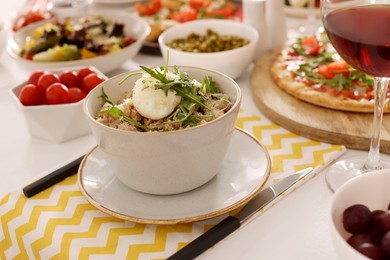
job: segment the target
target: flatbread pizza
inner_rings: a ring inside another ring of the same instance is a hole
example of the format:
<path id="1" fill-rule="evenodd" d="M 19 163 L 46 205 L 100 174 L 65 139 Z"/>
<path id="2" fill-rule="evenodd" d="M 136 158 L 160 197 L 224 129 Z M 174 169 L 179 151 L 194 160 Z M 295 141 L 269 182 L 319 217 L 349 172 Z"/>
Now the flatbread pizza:
<path id="1" fill-rule="evenodd" d="M 270 71 L 272 77 L 277 86 L 298 99 L 320 106 L 337 110 L 356 112 L 374 112 L 374 104 L 373 78 L 351 67 L 343 60 L 339 56 L 332 46 L 325 34 L 318 34 L 320 35 L 301 38 L 297 38 L 290 41 L 280 50 L 271 64 Z M 390 112 L 390 106 L 388 101 L 390 97 L 389 91 L 387 92 L 386 101 L 384 112 Z"/>

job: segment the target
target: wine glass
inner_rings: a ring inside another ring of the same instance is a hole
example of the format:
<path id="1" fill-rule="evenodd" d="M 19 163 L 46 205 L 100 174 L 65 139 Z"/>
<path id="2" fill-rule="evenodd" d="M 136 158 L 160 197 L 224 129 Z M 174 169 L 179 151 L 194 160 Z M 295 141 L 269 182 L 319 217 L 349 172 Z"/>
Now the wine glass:
<path id="1" fill-rule="evenodd" d="M 319 29 L 321 25 L 317 15 L 318 8 L 316 8 L 316 4 L 317 0 L 288 0 L 289 3 L 293 8 L 300 9 L 304 10 L 306 14 L 306 19 L 299 25 L 291 31 L 289 32 L 290 38 L 304 37 L 313 36 L 317 34 Z"/>
<path id="2" fill-rule="evenodd" d="M 389 82 L 390 72 L 390 28 L 389 24 L 390 14 L 390 0 L 321 0 L 321 13 L 323 25 L 332 44 L 342 58 L 354 68 L 374 77 L 374 109 L 371 141 L 368 156 L 357 157 L 340 160 L 333 164 L 326 173 L 326 180 L 330 189 L 334 191 L 341 185 L 349 179 L 364 173 L 383 168 L 390 168 L 389 162 L 380 159 L 380 133 L 382 122 L 384 105 Z"/>
<path id="3" fill-rule="evenodd" d="M 315 7 L 316 0 L 308 0 L 307 5 L 308 13 L 307 18 L 305 22 L 305 25 L 301 25 L 298 29 L 299 33 L 304 36 L 311 36 L 315 35 L 320 25 L 319 24 L 316 17 L 316 5 Z"/>

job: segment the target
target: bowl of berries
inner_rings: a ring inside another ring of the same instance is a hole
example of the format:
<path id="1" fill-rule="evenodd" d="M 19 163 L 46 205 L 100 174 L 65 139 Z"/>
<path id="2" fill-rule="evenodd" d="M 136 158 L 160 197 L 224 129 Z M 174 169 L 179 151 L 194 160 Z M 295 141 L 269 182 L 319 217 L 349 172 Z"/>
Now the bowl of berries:
<path id="1" fill-rule="evenodd" d="M 85 67 L 62 68 L 50 70 L 37 70 L 31 73 L 28 80 L 11 89 L 10 90 L 11 97 L 24 118 L 28 132 L 33 137 L 56 143 L 61 143 L 90 133 L 91 132 L 82 110 L 84 99 L 89 92 L 98 85 L 108 78 L 95 67 Z"/>
<path id="2" fill-rule="evenodd" d="M 390 169 L 385 169 L 363 174 L 347 182 L 335 192 L 330 204 L 331 216 L 331 232 L 335 249 L 341 259 L 390 259 Z"/>

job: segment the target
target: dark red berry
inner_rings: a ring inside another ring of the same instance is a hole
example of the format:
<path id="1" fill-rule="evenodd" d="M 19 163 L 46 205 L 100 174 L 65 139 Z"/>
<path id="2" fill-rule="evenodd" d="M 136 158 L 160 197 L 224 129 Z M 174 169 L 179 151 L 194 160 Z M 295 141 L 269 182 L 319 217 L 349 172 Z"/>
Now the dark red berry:
<path id="1" fill-rule="evenodd" d="M 373 243 L 373 242 L 372 238 L 370 234 L 354 234 L 356 235 L 352 235 L 349 239 L 348 237 L 347 243 L 351 245 L 352 247 L 356 249 L 357 248 L 362 244 L 367 243 Z"/>
<path id="2" fill-rule="evenodd" d="M 363 243 L 357 248 L 355 249 L 358 251 L 369 258 L 375 260 L 381 260 L 383 259 L 383 255 L 381 249 L 377 246 L 373 244 L 369 243 Z"/>
<path id="3" fill-rule="evenodd" d="M 365 233 L 366 232 L 371 228 L 372 221 L 371 212 L 368 208 L 368 207 L 360 204 L 356 204 L 347 208 L 343 213 L 343 224 L 346 231 L 353 234 Z"/>
<path id="4" fill-rule="evenodd" d="M 388 258 L 390 258 L 390 231 L 389 231 L 382 237 L 381 244 L 381 249 L 384 255 Z"/>

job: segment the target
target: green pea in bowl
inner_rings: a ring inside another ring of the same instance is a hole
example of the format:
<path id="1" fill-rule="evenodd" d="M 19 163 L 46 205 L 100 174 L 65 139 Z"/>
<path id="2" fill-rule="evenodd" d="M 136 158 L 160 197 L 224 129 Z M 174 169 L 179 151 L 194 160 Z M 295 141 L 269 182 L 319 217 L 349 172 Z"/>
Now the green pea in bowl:
<path id="1" fill-rule="evenodd" d="M 158 40 L 161 51 L 165 59 L 169 56 L 170 63 L 182 66 L 195 66 L 220 72 L 234 79 L 240 77 L 246 70 L 255 57 L 258 45 L 259 35 L 257 31 L 252 27 L 239 21 L 216 19 L 206 19 L 202 20 L 197 20 L 173 26 L 161 34 Z M 181 42 L 180 47 L 172 47 L 176 42 Z"/>

